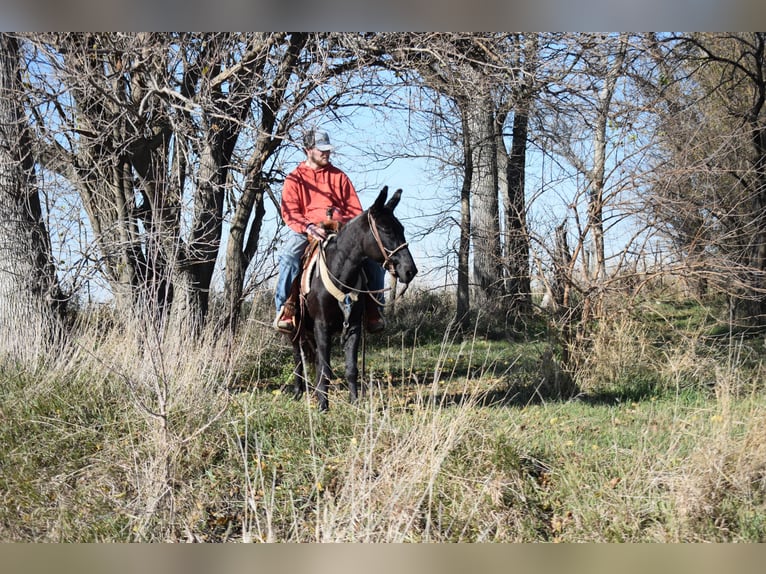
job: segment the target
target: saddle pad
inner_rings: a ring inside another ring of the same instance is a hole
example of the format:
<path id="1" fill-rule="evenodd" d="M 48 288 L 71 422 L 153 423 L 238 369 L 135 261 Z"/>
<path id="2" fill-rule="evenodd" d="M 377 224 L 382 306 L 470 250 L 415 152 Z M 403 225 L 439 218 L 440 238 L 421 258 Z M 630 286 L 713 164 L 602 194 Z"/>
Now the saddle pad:
<path id="1" fill-rule="evenodd" d="M 312 276 L 317 263 L 320 251 L 321 250 L 315 248 L 307 255 L 309 255 L 305 260 L 301 277 L 300 294 L 306 296 L 310 290 L 310 285 Z"/>

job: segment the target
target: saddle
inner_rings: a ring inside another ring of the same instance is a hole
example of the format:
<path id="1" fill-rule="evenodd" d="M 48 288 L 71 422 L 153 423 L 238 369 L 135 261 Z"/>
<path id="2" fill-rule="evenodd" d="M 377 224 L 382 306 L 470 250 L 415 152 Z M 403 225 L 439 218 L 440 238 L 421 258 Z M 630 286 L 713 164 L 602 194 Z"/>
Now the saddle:
<path id="1" fill-rule="evenodd" d="M 311 279 L 315 269 L 319 261 L 321 241 L 310 236 L 309 242 L 302 256 L 301 263 L 301 269 L 298 282 L 300 286 L 299 293 L 301 299 L 307 295 L 310 290 Z M 330 219 L 323 221 L 320 225 L 328 234 L 328 238 L 338 232 L 342 225 L 340 222 Z M 338 295 L 333 290 L 340 293 L 330 281 L 329 286 L 327 280 L 323 275 L 323 279 L 330 292 L 338 298 Z M 320 272 L 323 270 L 320 265 Z"/>

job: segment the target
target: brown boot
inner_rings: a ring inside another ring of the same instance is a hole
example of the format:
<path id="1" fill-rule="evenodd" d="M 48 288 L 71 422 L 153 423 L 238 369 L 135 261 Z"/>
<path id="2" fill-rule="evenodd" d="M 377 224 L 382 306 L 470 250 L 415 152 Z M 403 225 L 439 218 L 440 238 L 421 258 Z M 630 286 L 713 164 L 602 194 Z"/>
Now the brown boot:
<path id="1" fill-rule="evenodd" d="M 365 308 L 366 328 L 369 333 L 377 333 L 384 330 L 386 324 L 380 308 L 372 296 L 367 295 L 365 303 L 366 307 Z"/>
<path id="2" fill-rule="evenodd" d="M 277 331 L 288 334 L 292 334 L 295 330 L 295 306 L 289 299 L 280 309 L 275 319 L 273 326 Z"/>

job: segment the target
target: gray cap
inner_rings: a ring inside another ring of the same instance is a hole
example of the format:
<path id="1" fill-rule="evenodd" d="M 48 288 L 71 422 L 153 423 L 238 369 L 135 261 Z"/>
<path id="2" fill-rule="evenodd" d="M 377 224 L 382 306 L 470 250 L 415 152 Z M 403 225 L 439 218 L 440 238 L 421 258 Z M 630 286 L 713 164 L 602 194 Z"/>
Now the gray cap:
<path id="1" fill-rule="evenodd" d="M 304 135 L 304 146 L 306 149 L 310 149 L 314 147 L 321 151 L 332 151 L 333 147 L 330 142 L 329 136 L 327 132 L 319 130 L 311 130 Z"/>

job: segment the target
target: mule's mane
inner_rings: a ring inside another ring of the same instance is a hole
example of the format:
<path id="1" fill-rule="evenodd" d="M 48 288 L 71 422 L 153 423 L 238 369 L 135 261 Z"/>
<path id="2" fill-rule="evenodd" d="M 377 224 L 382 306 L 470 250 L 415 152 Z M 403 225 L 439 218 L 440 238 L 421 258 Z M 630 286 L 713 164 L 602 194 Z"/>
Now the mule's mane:
<path id="1" fill-rule="evenodd" d="M 344 224 L 340 225 L 340 229 L 333 235 L 340 235 L 348 227 L 360 223 L 357 220 L 367 219 L 373 216 L 377 223 L 381 220 L 380 215 L 387 216 L 386 223 L 391 222 L 399 223 L 402 233 L 404 228 L 396 218 L 392 211 L 385 207 L 382 208 L 373 213 L 372 207 L 365 210 Z"/>
<path id="2" fill-rule="evenodd" d="M 327 241 L 322 245 L 325 247 L 329 247 L 333 245 L 337 248 L 339 239 L 345 234 L 347 234 L 349 227 L 353 228 L 361 222 L 357 220 L 365 218 L 369 211 L 369 209 L 364 211 L 347 222 L 339 226 L 338 230 L 334 232 L 329 236 Z M 334 239 L 334 243 L 329 242 L 330 239 Z"/>

